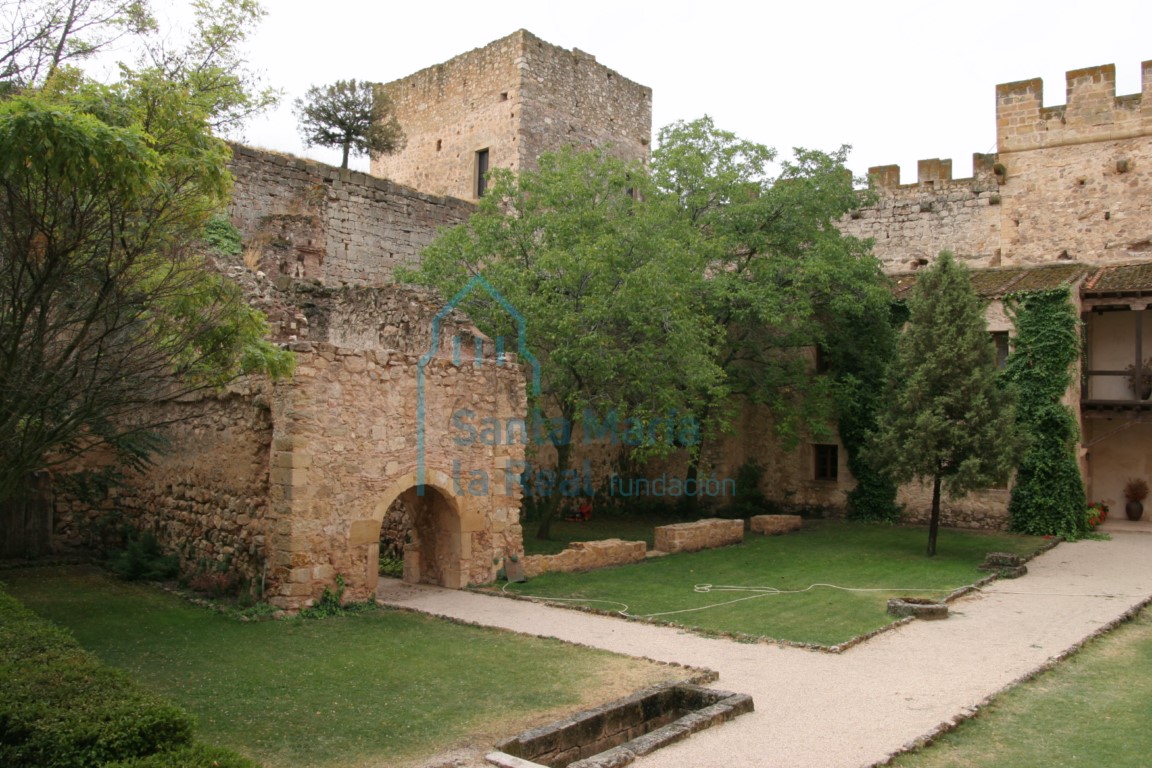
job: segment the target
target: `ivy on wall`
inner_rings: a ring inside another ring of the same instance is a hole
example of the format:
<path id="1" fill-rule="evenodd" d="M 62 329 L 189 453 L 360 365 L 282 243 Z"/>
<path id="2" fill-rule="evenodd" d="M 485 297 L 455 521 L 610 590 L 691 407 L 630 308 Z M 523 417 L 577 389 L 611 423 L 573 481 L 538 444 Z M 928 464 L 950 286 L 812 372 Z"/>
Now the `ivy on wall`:
<path id="1" fill-rule="evenodd" d="M 1009 507 L 1011 529 L 1020 533 L 1080 538 L 1087 534 L 1085 491 L 1077 460 L 1078 424 L 1073 411 L 1060 401 L 1072 382 L 1072 368 L 1080 354 L 1080 322 L 1068 288 L 1013 294 L 1005 297 L 1004 304 L 1017 329 L 1014 348 L 1007 362 L 1005 377 L 1017 390 L 1017 426 L 1027 446 L 1016 476 Z"/>

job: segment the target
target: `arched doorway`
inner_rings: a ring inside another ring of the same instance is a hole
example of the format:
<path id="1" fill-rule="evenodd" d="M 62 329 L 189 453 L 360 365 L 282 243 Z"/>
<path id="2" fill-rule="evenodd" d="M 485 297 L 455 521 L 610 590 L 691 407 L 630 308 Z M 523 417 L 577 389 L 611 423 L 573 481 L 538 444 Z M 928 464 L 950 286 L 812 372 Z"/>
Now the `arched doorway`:
<path id="1" fill-rule="evenodd" d="M 414 485 L 400 493 L 385 511 L 381 523 L 380 553 L 400 553 L 403 561 L 402 577 L 406 582 L 429 584 L 458 588 L 464 585 L 462 562 L 463 555 L 460 517 L 455 501 L 434 486 L 425 485 L 422 495 Z"/>

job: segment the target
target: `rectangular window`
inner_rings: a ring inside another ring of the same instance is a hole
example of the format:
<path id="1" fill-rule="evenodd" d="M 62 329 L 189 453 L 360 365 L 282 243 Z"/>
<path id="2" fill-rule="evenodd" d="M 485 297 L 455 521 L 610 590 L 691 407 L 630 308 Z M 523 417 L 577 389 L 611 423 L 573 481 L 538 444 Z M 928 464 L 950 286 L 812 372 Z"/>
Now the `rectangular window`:
<path id="1" fill-rule="evenodd" d="M 996 366 L 998 370 L 1005 368 L 1007 359 L 1009 354 L 1009 333 L 1006 331 L 997 331 L 990 334 L 994 343 L 996 352 Z"/>
<path id="2" fill-rule="evenodd" d="M 814 449 L 814 476 L 815 480 L 834 481 L 838 479 L 838 446 L 833 444 L 815 444 Z"/>
<path id="3" fill-rule="evenodd" d="M 823 374 L 829 372 L 829 366 L 827 353 L 822 345 L 818 344 L 815 347 L 815 372 L 818 374 Z"/>
<path id="4" fill-rule="evenodd" d="M 475 198 L 483 197 L 486 192 L 487 186 L 487 174 L 489 170 L 489 149 L 483 149 L 476 152 L 475 171 Z"/>

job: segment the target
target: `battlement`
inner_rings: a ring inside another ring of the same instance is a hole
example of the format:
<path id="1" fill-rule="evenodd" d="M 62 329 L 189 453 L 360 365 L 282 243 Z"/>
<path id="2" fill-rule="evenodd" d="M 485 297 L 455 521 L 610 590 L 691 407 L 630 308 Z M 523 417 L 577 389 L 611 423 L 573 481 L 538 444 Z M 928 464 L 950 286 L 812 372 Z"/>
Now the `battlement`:
<path id="1" fill-rule="evenodd" d="M 1142 93 L 1116 96 L 1115 66 L 1110 64 L 1066 72 L 1066 104 L 1050 107 L 1043 107 L 1043 81 L 1039 78 L 998 85 L 996 90 L 997 102 L 997 138 L 999 152 L 1003 153 L 1096 141 L 1117 140 L 1152 134 L 1152 60 L 1142 63 Z"/>
<path id="2" fill-rule="evenodd" d="M 969 185 L 979 180 L 987 180 L 994 176 L 995 155 L 974 153 L 972 162 L 973 168 L 973 177 L 952 179 L 952 160 L 935 158 L 918 161 L 918 180 L 913 184 L 902 185 L 900 165 L 875 166 L 868 169 L 868 176 L 873 187 L 880 189 L 892 189 L 902 187 L 941 187 L 953 185 Z"/>

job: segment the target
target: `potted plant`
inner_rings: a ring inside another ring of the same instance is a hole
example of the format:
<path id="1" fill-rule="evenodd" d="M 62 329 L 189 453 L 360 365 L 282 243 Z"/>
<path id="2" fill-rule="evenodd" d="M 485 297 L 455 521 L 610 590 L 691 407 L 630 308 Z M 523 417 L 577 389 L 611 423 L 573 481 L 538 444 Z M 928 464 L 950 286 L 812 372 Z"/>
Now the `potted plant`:
<path id="1" fill-rule="evenodd" d="M 1086 517 L 1089 528 L 1093 530 L 1106 521 L 1109 509 L 1108 505 L 1102 502 L 1093 502 L 1088 505 Z"/>
<path id="2" fill-rule="evenodd" d="M 1143 500 L 1147 497 L 1149 490 L 1148 482 L 1141 478 L 1131 478 L 1126 482 L 1123 493 L 1127 501 L 1125 511 L 1128 519 L 1134 521 L 1140 520 L 1143 513 Z"/>
<path id="3" fill-rule="evenodd" d="M 1130 364 L 1126 368 L 1128 386 L 1134 397 L 1138 399 L 1146 400 L 1152 397 L 1152 358 L 1147 358 L 1141 364 L 1138 372 L 1136 364 Z"/>

